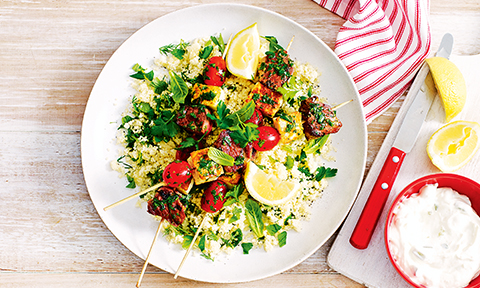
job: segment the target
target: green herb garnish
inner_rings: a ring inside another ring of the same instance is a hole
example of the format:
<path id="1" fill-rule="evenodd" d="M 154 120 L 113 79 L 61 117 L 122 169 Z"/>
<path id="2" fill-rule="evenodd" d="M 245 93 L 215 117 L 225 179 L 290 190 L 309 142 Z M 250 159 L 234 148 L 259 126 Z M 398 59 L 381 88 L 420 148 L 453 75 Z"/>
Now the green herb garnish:
<path id="1" fill-rule="evenodd" d="M 170 92 L 172 93 L 172 97 L 175 102 L 180 104 L 184 104 L 186 96 L 188 95 L 188 87 L 183 79 L 178 75 L 174 72 L 170 70 L 169 72 L 170 78 Z"/>
<path id="2" fill-rule="evenodd" d="M 280 92 L 283 96 L 284 101 L 292 105 L 295 96 L 301 89 L 302 82 L 295 77 L 292 77 L 280 87 L 276 91 Z"/>
<path id="3" fill-rule="evenodd" d="M 182 39 L 180 43 L 176 45 L 174 44 L 170 44 L 163 46 L 159 48 L 160 53 L 164 54 L 165 55 L 169 54 L 169 53 L 176 57 L 177 59 L 182 60 L 183 58 L 183 56 L 186 52 L 186 47 L 190 44 L 186 42 L 185 43 Z"/>
<path id="4" fill-rule="evenodd" d="M 199 55 L 200 58 L 203 59 L 207 59 L 210 55 L 213 50 L 213 46 L 211 45 L 207 45 L 209 46 L 205 46 L 201 51 Z"/>
<path id="5" fill-rule="evenodd" d="M 275 236 L 276 233 L 281 230 L 281 226 L 277 224 L 274 224 L 266 226 L 267 231 L 271 236 Z"/>
<path id="6" fill-rule="evenodd" d="M 253 244 L 251 243 L 242 243 L 241 245 L 243 250 L 243 254 L 249 254 L 249 251 L 253 248 Z"/>
<path id="7" fill-rule="evenodd" d="M 154 74 L 153 70 L 147 73 L 146 73 L 144 68 L 140 65 L 137 62 L 132 68 L 136 73 L 137 71 L 137 73 L 130 75 L 130 77 L 141 80 L 146 79 L 150 81 L 154 80 L 153 79 Z"/>
<path id="8" fill-rule="evenodd" d="M 332 168 L 327 168 L 323 166 L 322 167 L 318 167 L 316 171 L 315 177 L 314 177 L 316 181 L 320 181 L 324 178 L 328 178 L 336 176 L 338 169 Z"/>
<path id="9" fill-rule="evenodd" d="M 270 52 L 274 52 L 280 49 L 284 50 L 282 46 L 278 44 L 278 40 L 273 36 L 263 36 L 263 38 L 267 40 L 269 43 L 269 50 Z"/>
<path id="10" fill-rule="evenodd" d="M 226 197 L 231 197 L 225 202 L 224 206 L 228 206 L 234 203 L 238 203 L 239 201 L 239 197 L 242 193 L 244 190 L 244 188 L 242 184 L 238 184 L 228 191 L 227 190 Z"/>
<path id="11" fill-rule="evenodd" d="M 227 166 L 233 166 L 235 161 L 234 157 L 233 157 L 226 153 L 214 147 L 209 147 L 208 154 L 209 158 L 213 160 L 215 162 L 220 165 Z"/>
<path id="12" fill-rule="evenodd" d="M 303 149 L 303 150 L 306 154 L 319 153 L 319 152 L 323 146 L 324 146 L 328 139 L 330 134 L 325 134 L 325 135 L 319 138 L 309 140 Z"/>
<path id="13" fill-rule="evenodd" d="M 277 238 L 279 243 L 279 247 L 284 247 L 282 246 L 286 245 L 287 236 L 287 232 L 285 231 L 284 231 L 280 233 Z"/>
<path id="14" fill-rule="evenodd" d="M 215 43 L 219 48 L 219 51 L 223 54 L 225 50 L 225 44 L 221 33 L 218 37 L 211 36 L 210 38 L 214 44 Z"/>
<path id="15" fill-rule="evenodd" d="M 294 164 L 294 160 L 291 156 L 287 156 L 286 158 L 286 162 L 284 163 L 284 167 L 285 166 L 287 170 L 291 170 L 293 168 Z"/>
<path id="16" fill-rule="evenodd" d="M 259 204 L 255 201 L 249 198 L 246 202 L 245 206 L 246 210 L 246 217 L 248 221 L 249 225 L 249 226 L 256 236 L 260 238 L 263 237 L 264 224 L 263 221 L 262 217 L 263 215 L 260 208 Z"/>

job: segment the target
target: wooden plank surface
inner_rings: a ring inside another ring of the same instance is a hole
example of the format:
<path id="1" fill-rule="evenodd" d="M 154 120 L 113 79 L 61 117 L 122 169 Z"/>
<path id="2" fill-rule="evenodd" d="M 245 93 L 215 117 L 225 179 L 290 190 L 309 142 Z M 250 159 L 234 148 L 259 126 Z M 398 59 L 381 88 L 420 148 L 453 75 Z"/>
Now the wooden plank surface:
<path id="1" fill-rule="evenodd" d="M 80 153 L 80 132 L 84 109 L 95 80 L 112 53 L 135 31 L 156 18 L 179 9 L 195 5 L 219 2 L 214 0 L 203 1 L 147 0 L 143 1 L 113 0 L 96 1 L 90 0 L 41 0 L 35 1 L 1 0 L 0 5 L 0 201 L 2 207 L 0 214 L 0 287 L 132 287 L 144 262 L 129 251 L 110 233 L 98 216 L 88 195 L 83 178 Z M 278 287 L 362 287 L 327 266 L 326 257 L 333 241 L 333 237 L 306 261 L 282 274 L 252 283 L 221 285 L 199 283 L 182 279 L 178 280 L 156 268 L 149 266 L 143 287 Z M 436 0 L 431 2 L 431 25 L 434 45 L 439 43 L 442 33 L 453 30 L 457 35 L 455 49 L 456 54 L 480 54 L 480 8 L 477 0 L 467 0 L 453 3 L 446 0 Z M 337 32 L 344 20 L 309 0 L 273 1 L 257 0 L 223 2 L 250 4 L 272 10 L 290 18 L 309 29 L 333 48 Z M 368 151 L 366 172 L 371 165 L 401 104 L 402 100 L 368 126 Z"/>

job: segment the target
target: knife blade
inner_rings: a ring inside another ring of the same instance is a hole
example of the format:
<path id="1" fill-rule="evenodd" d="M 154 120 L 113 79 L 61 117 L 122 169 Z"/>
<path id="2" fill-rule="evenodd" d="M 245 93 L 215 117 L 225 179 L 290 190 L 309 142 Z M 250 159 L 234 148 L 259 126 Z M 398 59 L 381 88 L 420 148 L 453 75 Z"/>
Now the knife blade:
<path id="1" fill-rule="evenodd" d="M 411 86 L 416 88 L 407 93 L 415 93 L 414 99 L 410 105 L 406 113 L 396 137 L 367 201 L 350 238 L 350 242 L 352 246 L 358 249 L 366 249 L 368 246 L 382 211 L 388 198 L 389 194 L 406 155 L 413 147 L 428 112 L 433 102 L 434 95 L 428 95 L 425 80 L 429 72 L 429 68 L 425 60 Z M 453 36 L 448 33 L 443 37 L 438 50 L 436 56 L 443 57 L 448 59 L 451 53 L 453 45 Z"/>

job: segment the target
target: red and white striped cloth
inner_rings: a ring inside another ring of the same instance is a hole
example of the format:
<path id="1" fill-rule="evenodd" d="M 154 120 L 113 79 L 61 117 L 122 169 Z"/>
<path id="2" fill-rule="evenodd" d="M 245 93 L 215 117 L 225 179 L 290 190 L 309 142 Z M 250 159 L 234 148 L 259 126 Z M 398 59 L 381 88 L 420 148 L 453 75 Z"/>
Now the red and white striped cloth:
<path id="1" fill-rule="evenodd" d="M 335 52 L 344 64 L 355 82 L 363 103 L 365 118 L 368 123 L 381 114 L 402 95 L 409 86 L 416 72 L 430 52 L 431 40 L 429 21 L 429 0 L 313 0 L 321 6 L 333 12 L 347 20 L 339 30 L 335 46 Z"/>

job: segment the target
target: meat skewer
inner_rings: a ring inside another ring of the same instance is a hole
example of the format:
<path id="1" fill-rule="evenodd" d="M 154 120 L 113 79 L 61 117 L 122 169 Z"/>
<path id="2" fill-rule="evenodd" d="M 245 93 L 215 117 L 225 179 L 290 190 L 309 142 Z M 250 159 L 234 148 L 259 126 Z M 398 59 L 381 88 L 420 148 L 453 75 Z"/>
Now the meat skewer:
<path id="1" fill-rule="evenodd" d="M 154 197 L 148 201 L 148 205 L 147 212 L 155 216 L 159 216 L 162 218 L 160 222 L 153 240 L 143 266 L 141 273 L 137 282 L 136 287 L 140 287 L 141 282 L 143 278 L 146 268 L 148 265 L 150 256 L 159 234 L 161 229 L 162 222 L 166 220 L 175 226 L 181 225 L 185 218 L 185 212 L 186 208 L 180 200 L 181 195 L 173 188 L 169 187 L 165 186 L 159 188 L 156 193 Z"/>
<path id="2" fill-rule="evenodd" d="M 303 123 L 304 133 L 307 139 L 316 139 L 321 137 L 326 134 L 332 134 L 338 132 L 342 126 L 341 121 L 337 117 L 335 112 L 329 105 L 322 102 L 318 96 L 313 96 L 302 101 L 300 106 L 299 111 L 302 115 L 302 119 Z"/>
<path id="3" fill-rule="evenodd" d="M 204 212 L 209 213 L 215 213 L 221 210 L 225 201 L 226 194 L 228 189 L 225 183 L 219 180 L 216 180 L 209 185 L 206 189 L 202 197 L 201 202 L 201 207 Z M 204 224 L 207 218 L 207 214 L 205 214 L 201 223 L 197 229 L 193 239 L 182 260 L 173 278 L 176 279 L 187 258 L 193 247 L 198 236 L 201 231 Z"/>
<path id="4" fill-rule="evenodd" d="M 164 181 L 156 184 L 145 190 L 135 193 L 104 208 L 104 212 L 116 206 L 136 197 L 140 196 L 164 186 L 169 186 L 174 188 L 178 187 L 181 191 L 186 193 L 191 187 L 190 183 L 191 179 L 190 167 L 186 161 L 175 161 L 167 165 L 163 173 L 162 177 Z M 176 175 L 175 179 L 170 175 Z"/>
<path id="5" fill-rule="evenodd" d="M 175 161 L 166 166 L 162 176 L 164 182 L 161 182 L 143 191 L 134 194 L 109 206 L 105 207 L 104 210 L 107 210 L 135 197 L 145 194 L 158 188 L 153 198 L 148 201 L 147 210 L 150 214 L 161 217 L 161 219 L 143 266 L 141 273 L 137 282 L 136 287 L 140 287 L 146 268 L 148 265 L 150 256 L 161 229 L 162 222 L 166 220 L 176 227 L 181 224 L 185 218 L 185 205 L 181 202 L 181 197 L 184 196 L 181 192 L 176 191 L 176 189 L 186 192 L 186 190 L 191 188 L 192 184 L 192 176 L 190 167 L 186 161 Z"/>

